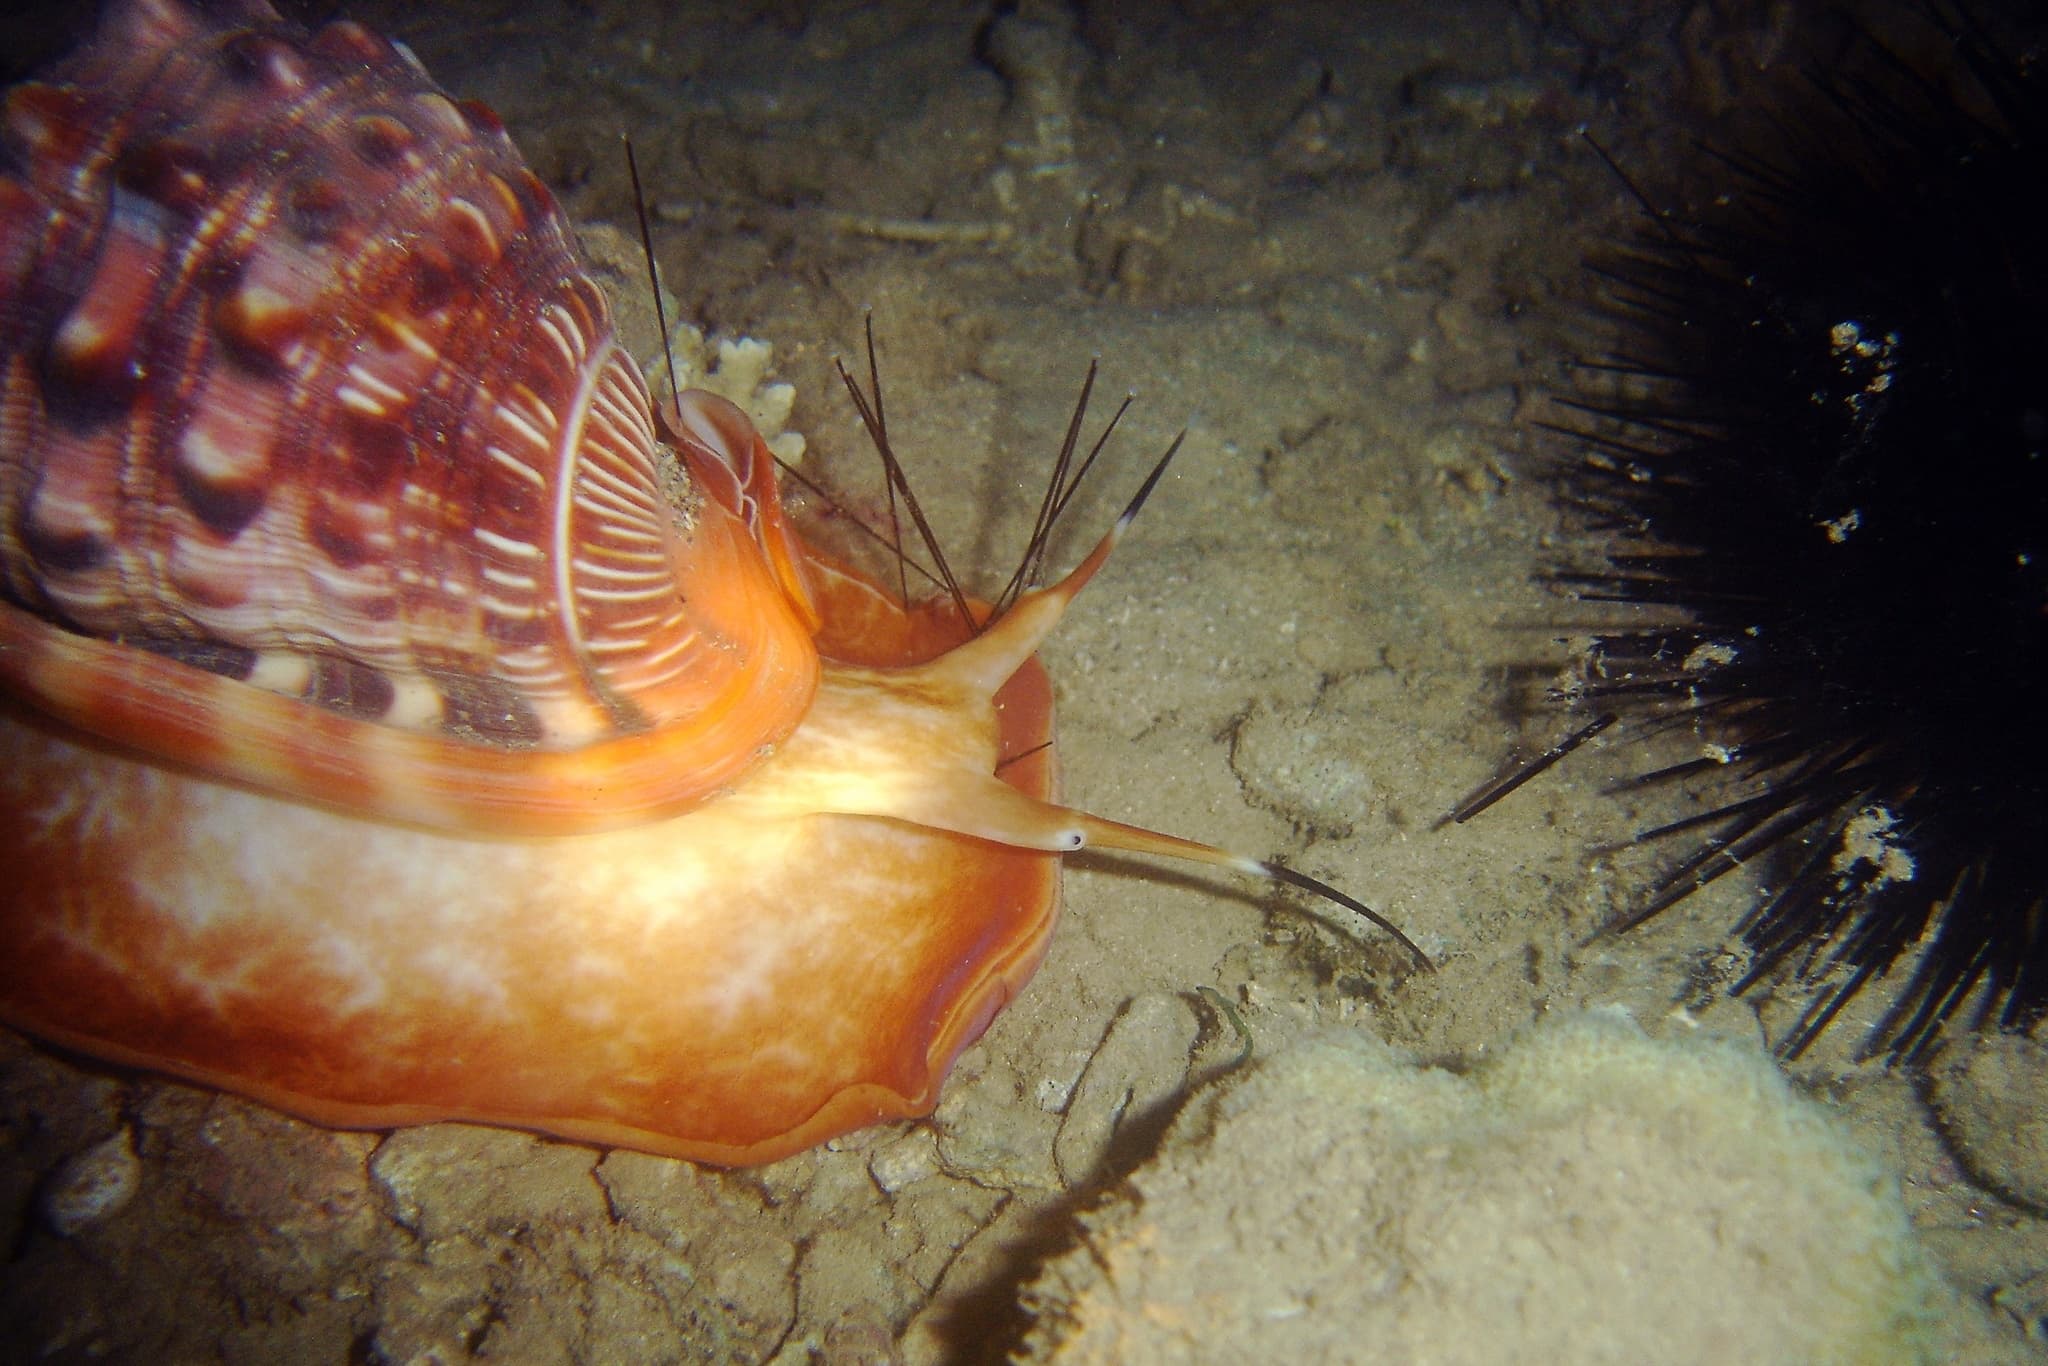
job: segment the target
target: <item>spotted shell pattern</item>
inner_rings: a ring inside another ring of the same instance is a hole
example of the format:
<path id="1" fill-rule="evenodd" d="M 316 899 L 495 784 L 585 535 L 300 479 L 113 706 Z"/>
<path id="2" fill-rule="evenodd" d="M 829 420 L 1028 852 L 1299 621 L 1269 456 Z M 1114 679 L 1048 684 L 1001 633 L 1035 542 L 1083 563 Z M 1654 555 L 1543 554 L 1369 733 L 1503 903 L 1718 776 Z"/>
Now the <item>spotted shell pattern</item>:
<path id="1" fill-rule="evenodd" d="M 817 674 L 801 568 L 774 498 L 772 468 L 744 418 L 700 397 L 672 451 L 655 437 L 645 383 L 615 336 L 606 297 L 579 261 L 565 218 L 488 109 L 440 91 L 408 51 L 345 21 L 306 35 L 255 0 L 204 20 L 173 0 L 117 3 L 81 54 L 9 94 L 0 124 L 0 590 L 7 603 L 79 642 L 111 642 L 318 708 L 318 725 L 279 709 L 269 724 L 298 753 L 298 771 L 238 775 L 328 798 L 355 783 L 370 808 L 424 769 L 443 773 L 441 795 L 409 798 L 394 814 L 450 827 L 489 825 L 525 788 L 563 776 L 525 762 L 694 727 L 713 727 L 722 764 L 680 762 L 671 748 L 649 789 L 624 799 L 649 810 L 686 804 L 793 727 Z M 16 690 L 87 729 L 120 730 L 90 711 L 111 667 L 82 656 L 67 667 L 11 662 Z M 192 735 L 265 724 L 242 688 L 220 690 L 235 718 L 186 717 Z M 500 791 L 465 808 L 454 773 L 489 766 L 502 753 Z M 164 675 L 192 710 L 212 697 L 180 668 Z"/>

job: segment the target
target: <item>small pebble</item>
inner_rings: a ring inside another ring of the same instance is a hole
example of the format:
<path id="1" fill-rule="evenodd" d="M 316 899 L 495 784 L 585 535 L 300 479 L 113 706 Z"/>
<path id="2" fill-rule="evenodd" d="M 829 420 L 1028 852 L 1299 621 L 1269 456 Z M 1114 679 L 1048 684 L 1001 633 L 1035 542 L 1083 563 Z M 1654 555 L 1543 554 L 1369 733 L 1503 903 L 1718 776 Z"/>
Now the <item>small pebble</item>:
<path id="1" fill-rule="evenodd" d="M 901 1139 L 881 1147 L 871 1158 L 869 1164 L 870 1175 L 880 1190 L 892 1194 L 939 1171 L 941 1166 L 935 1144 L 928 1132 L 914 1131 Z"/>
<path id="2" fill-rule="evenodd" d="M 69 1238 L 121 1211 L 135 1195 L 141 1181 L 141 1165 L 133 1146 L 133 1133 L 126 1127 L 107 1139 L 71 1157 L 58 1170 L 43 1193 L 41 1210 L 51 1229 Z"/>

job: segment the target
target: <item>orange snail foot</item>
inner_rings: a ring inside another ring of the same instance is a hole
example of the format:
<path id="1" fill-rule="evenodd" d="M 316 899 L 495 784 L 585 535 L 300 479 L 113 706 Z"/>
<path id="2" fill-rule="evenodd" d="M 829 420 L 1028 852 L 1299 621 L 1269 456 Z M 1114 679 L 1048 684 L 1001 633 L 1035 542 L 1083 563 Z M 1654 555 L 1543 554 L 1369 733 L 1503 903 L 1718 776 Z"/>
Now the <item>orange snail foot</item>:
<path id="1" fill-rule="evenodd" d="M 827 755 L 897 744 L 901 736 L 797 735 L 730 798 L 654 824 L 590 835 L 497 841 L 410 829 L 276 799 L 78 743 L 36 723 L 0 716 L 0 743 L 11 760 L 0 780 L 0 863 L 11 869 L 0 1020 L 88 1055 L 179 1075 L 336 1127 L 381 1127 L 450 1119 L 504 1125 L 726 1165 L 769 1161 L 876 1121 L 928 1113 L 951 1062 L 1035 971 L 1058 913 L 1058 857 L 888 819 L 801 811 L 807 793 L 844 786 Z M 910 727 L 975 751 L 1029 749 L 1050 735 L 1050 687 L 1032 661 L 977 715 L 925 716 Z M 818 710 L 857 730 L 888 672 L 828 673 Z M 1043 751 L 1001 775 L 1030 796 L 1050 796 L 1052 758 Z"/>

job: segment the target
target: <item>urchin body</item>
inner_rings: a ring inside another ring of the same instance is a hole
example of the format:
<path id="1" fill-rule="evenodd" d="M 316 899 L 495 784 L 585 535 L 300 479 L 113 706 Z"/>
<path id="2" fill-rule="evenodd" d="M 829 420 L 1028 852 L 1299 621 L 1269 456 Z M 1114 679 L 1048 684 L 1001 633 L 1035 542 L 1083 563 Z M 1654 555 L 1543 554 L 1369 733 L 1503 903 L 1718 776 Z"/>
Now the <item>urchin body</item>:
<path id="1" fill-rule="evenodd" d="M 1971 25 L 1943 31 L 1953 65 L 1930 72 L 1913 55 L 1872 44 L 1853 73 L 1819 77 L 1788 95 L 1761 143 L 1712 150 L 1718 192 L 1703 207 L 1662 213 L 1600 265 L 1625 336 L 1618 359 L 1583 368 L 1562 487 L 1607 537 L 1598 568 L 1559 575 L 1582 597 L 1640 604 L 1637 621 L 1595 637 L 1579 693 L 1647 721 L 1695 725 L 1705 739 L 1701 759 L 1641 776 L 1640 783 L 1708 777 L 1708 810 L 1644 835 L 1693 841 L 1627 921 L 1636 924 L 1732 869 L 1762 859 L 1764 890 L 1739 927 L 1754 955 L 1742 990 L 1788 967 L 1820 989 L 1780 1046 L 1797 1054 L 1872 980 L 1910 962 L 1910 976 L 1867 1040 L 1869 1048 L 1916 1055 L 1957 1015 L 2023 1028 L 2048 1009 L 2048 721 L 2038 703 L 2048 669 L 2048 269 L 2032 198 L 2048 173 L 2048 91 Z"/>

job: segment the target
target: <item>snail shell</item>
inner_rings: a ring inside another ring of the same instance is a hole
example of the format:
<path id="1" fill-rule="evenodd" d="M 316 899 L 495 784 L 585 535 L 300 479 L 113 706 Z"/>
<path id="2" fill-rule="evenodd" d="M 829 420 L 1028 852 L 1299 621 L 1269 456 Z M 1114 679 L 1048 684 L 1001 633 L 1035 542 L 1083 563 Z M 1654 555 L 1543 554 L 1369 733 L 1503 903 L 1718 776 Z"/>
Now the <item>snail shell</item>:
<path id="1" fill-rule="evenodd" d="M 85 52 L 9 95 L 0 134 L 16 172 L 0 182 L 0 569 L 10 613 L 11 681 L 42 709 L 101 734 L 276 790 L 452 830 L 570 829 L 677 810 L 728 784 L 798 722 L 816 684 L 815 623 L 765 451 L 740 415 L 697 395 L 693 436 L 674 453 L 654 439 L 645 384 L 614 335 L 607 300 L 577 258 L 564 217 L 487 108 L 447 97 L 407 52 L 346 21 L 305 38 L 253 3 L 243 28 L 220 30 L 169 0 L 117 5 Z M 314 707 L 252 706 L 245 690 L 193 686 L 194 668 Z M 75 648 L 81 639 L 122 642 L 113 659 Z M 143 702 L 116 715 L 113 694 Z"/>

